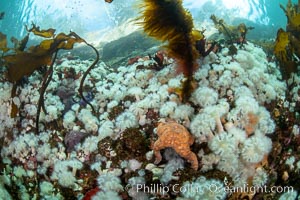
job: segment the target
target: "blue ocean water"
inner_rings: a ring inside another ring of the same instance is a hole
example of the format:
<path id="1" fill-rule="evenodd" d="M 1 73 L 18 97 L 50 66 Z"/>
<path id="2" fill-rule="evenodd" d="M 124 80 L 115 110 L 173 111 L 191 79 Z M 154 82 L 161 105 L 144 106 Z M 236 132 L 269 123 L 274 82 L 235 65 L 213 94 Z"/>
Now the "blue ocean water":
<path id="1" fill-rule="evenodd" d="M 138 6 L 139 0 L 115 0 L 111 5 L 101 0 L 67 0 L 63 1 L 59 0 L 2 0 L 0 3 L 0 11 L 5 12 L 4 20 L 0 20 L 0 30 L 10 36 L 21 37 L 25 35 L 24 24 L 30 25 L 33 22 L 42 27 L 48 28 L 51 27 L 64 32 L 72 30 L 84 37 L 87 32 L 97 31 L 101 31 L 106 29 L 110 29 L 123 23 L 128 19 L 135 17 L 138 13 Z M 274 35 L 279 27 L 285 27 L 286 19 L 284 12 L 280 9 L 279 4 L 285 5 L 288 0 L 242 0 L 238 1 L 232 0 L 184 0 L 184 7 L 191 11 L 195 22 L 200 24 L 204 21 L 208 21 L 211 14 L 214 14 L 230 23 L 237 23 L 242 21 L 255 26 L 268 29 L 268 33 Z M 260 32 L 264 29 L 258 29 Z M 270 37 L 269 34 L 264 37 Z M 259 31 L 255 34 L 259 35 Z"/>

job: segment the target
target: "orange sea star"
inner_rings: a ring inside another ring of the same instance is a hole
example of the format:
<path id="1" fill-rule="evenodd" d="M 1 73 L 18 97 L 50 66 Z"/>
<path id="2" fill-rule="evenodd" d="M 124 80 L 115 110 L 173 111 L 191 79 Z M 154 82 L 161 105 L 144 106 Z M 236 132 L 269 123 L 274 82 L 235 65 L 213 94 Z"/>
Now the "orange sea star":
<path id="1" fill-rule="evenodd" d="M 169 147 L 173 148 L 180 156 L 184 158 L 189 162 L 191 163 L 193 169 L 197 170 L 198 168 L 198 162 L 196 154 L 194 153 L 190 150 L 190 146 L 193 144 L 194 140 L 193 136 L 191 135 L 185 127 L 175 122 L 168 122 L 164 123 L 160 123 L 157 128 L 157 133 L 159 137 L 157 141 L 154 143 L 153 148 L 156 160 L 155 159 L 155 164 L 158 164 L 162 159 L 162 157 L 160 151 L 162 149 Z"/>

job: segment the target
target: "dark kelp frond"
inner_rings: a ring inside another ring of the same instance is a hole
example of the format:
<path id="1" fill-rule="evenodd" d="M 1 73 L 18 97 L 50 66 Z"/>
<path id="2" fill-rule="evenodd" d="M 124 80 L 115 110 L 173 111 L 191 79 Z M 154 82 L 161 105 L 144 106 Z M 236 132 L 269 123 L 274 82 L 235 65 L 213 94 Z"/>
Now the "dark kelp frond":
<path id="1" fill-rule="evenodd" d="M 174 57 L 177 62 L 177 67 L 178 71 L 183 73 L 187 80 L 191 80 L 194 72 L 197 68 L 197 64 L 196 60 L 199 56 L 199 54 L 195 47 L 195 40 L 193 36 L 193 28 L 194 28 L 192 16 L 188 11 L 183 8 L 182 4 L 182 0 L 175 0 L 171 1 L 167 0 L 144 0 L 141 6 L 143 10 L 140 17 L 137 19 L 142 20 L 141 24 L 144 30 L 148 35 L 157 39 L 163 42 L 167 42 L 167 45 L 164 46 L 170 56 Z M 182 99 L 187 100 L 190 95 L 190 90 L 182 91 L 185 97 Z M 186 85 L 190 84 L 189 81 L 185 83 Z"/>

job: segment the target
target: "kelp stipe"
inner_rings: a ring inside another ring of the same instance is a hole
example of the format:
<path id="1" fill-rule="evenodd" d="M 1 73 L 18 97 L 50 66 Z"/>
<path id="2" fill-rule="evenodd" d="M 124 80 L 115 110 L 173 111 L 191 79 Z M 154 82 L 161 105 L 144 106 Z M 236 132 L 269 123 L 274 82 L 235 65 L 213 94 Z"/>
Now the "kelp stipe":
<path id="1" fill-rule="evenodd" d="M 49 68 L 49 69 L 46 73 L 43 79 L 42 85 L 40 89 L 40 96 L 38 102 L 37 112 L 36 119 L 36 134 L 40 133 L 39 132 L 39 119 L 41 110 L 42 108 L 46 115 L 47 113 L 47 111 L 45 107 L 44 100 L 44 95 L 47 88 L 47 87 L 52 79 L 53 73 L 53 66 L 55 62 L 57 56 L 58 50 L 54 53 L 54 56 L 51 64 Z"/>
<path id="2" fill-rule="evenodd" d="M 167 0 L 144 0 L 141 6 L 143 10 L 140 17 L 137 19 L 143 21 L 138 23 L 143 27 L 145 33 L 163 42 L 167 42 L 167 45 L 163 46 L 166 48 L 168 54 L 176 60 L 177 64 L 177 71 L 183 73 L 186 78 L 181 88 L 183 97 L 182 98 L 183 101 L 187 101 L 191 93 L 192 83 L 192 77 L 194 72 L 198 66 L 196 59 L 200 56 L 195 46 L 195 40 L 192 33 L 194 28 L 192 16 L 188 11 L 183 8 L 182 4 L 182 0 L 175 0 L 171 1 Z"/>
<path id="3" fill-rule="evenodd" d="M 81 80 L 79 90 L 78 90 L 81 97 L 84 101 L 87 104 L 91 106 L 89 107 L 91 107 L 94 114 L 96 114 L 96 112 L 94 108 L 90 102 L 84 97 L 83 92 L 83 88 L 84 82 L 86 78 L 89 73 L 98 62 L 99 60 L 99 53 L 95 47 L 88 43 L 84 40 L 84 43 L 88 46 L 92 48 L 95 52 L 96 53 L 96 57 L 93 63 L 89 67 L 83 75 L 82 79 Z"/>

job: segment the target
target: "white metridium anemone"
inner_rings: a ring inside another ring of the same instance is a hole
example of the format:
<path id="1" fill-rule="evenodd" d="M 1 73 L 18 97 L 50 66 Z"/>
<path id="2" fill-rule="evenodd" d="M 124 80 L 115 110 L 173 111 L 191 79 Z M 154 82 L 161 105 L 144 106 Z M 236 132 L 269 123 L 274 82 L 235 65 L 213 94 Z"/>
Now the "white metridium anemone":
<path id="1" fill-rule="evenodd" d="M 219 162 L 218 161 L 217 169 L 218 169 L 227 173 L 231 176 L 234 176 L 237 172 L 239 165 L 239 161 L 237 157 L 232 154 L 230 155 L 225 155 L 228 157 L 221 158 Z"/>
<path id="2" fill-rule="evenodd" d="M 90 110 L 86 109 L 82 109 L 79 113 L 77 117 L 78 117 L 78 118 L 84 125 L 87 132 L 97 132 L 98 128 L 98 119 L 94 116 Z"/>
<path id="3" fill-rule="evenodd" d="M 288 191 L 284 193 L 280 196 L 279 200 L 295 200 L 297 197 L 298 193 L 295 189 L 294 191 L 289 191 L 288 189 Z"/>
<path id="4" fill-rule="evenodd" d="M 201 150 L 203 152 L 199 152 L 198 155 L 198 156 L 202 158 L 202 161 L 201 159 L 202 166 L 201 170 L 202 172 L 206 172 L 213 169 L 215 167 L 213 166 L 218 164 L 220 160 L 220 156 L 213 153 L 207 154 L 208 155 L 204 155 L 203 156 L 204 152 L 205 151 Z"/>
<path id="5" fill-rule="evenodd" d="M 114 191 L 110 191 L 104 192 L 106 191 L 101 191 L 99 192 L 95 194 L 97 195 L 95 195 L 90 199 L 95 200 L 105 199 L 116 200 L 121 200 L 121 199 L 118 194 L 118 193 Z"/>
<path id="6" fill-rule="evenodd" d="M 238 98 L 235 102 L 236 108 L 234 109 L 240 110 L 238 111 L 244 115 L 250 112 L 255 113 L 259 110 L 259 105 L 257 101 L 252 97 L 246 96 Z"/>
<path id="7" fill-rule="evenodd" d="M 226 132 L 221 132 L 223 133 L 218 134 L 214 137 L 208 143 L 209 148 L 215 153 L 223 157 L 223 156 L 228 157 L 232 157 L 235 153 L 237 149 L 237 147 L 236 138 L 233 137 L 235 136 Z"/>
<path id="8" fill-rule="evenodd" d="M 75 117 L 75 112 L 71 110 L 70 110 L 64 114 L 63 121 L 63 126 L 68 129 L 72 129 L 76 124 L 75 123 L 76 115 Z"/>
<path id="9" fill-rule="evenodd" d="M 171 102 L 167 102 L 162 105 L 159 111 L 161 117 L 168 117 L 168 116 L 170 117 L 174 115 L 175 109 L 177 106 L 178 105 L 174 102 L 170 101 Z"/>
<path id="10" fill-rule="evenodd" d="M 131 112 L 135 115 L 137 116 L 141 116 L 146 114 L 147 109 L 144 108 L 143 103 L 144 102 L 139 101 L 137 102 L 135 102 L 130 105 L 128 109 Z"/>
<path id="11" fill-rule="evenodd" d="M 253 94 L 251 90 L 247 87 L 243 85 L 242 86 L 235 88 L 234 93 L 234 97 L 235 99 L 239 99 L 239 98 L 247 96 L 248 97 L 253 97 Z"/>
<path id="12" fill-rule="evenodd" d="M 273 133 L 275 129 L 275 124 L 270 115 L 270 114 L 265 107 L 260 107 L 258 114 L 259 120 L 257 127 L 258 127 L 257 129 L 261 131 L 264 135 L 265 134 Z"/>
<path id="13" fill-rule="evenodd" d="M 99 141 L 98 137 L 94 136 L 90 136 L 86 138 L 85 139 L 82 145 L 81 146 L 82 150 L 87 154 L 88 154 L 95 151 L 96 150 L 98 146 L 97 146 Z"/>
<path id="14" fill-rule="evenodd" d="M 106 192 L 109 191 L 123 191 L 123 187 L 122 187 L 120 178 L 116 176 L 111 173 L 104 173 L 97 177 L 98 186 L 102 189 L 100 190 L 102 190 Z"/>
<path id="15" fill-rule="evenodd" d="M 268 179 L 268 175 L 264 169 L 260 167 L 256 169 L 255 174 L 253 178 L 253 186 L 257 187 L 261 187 L 265 185 L 267 183 Z"/>
<path id="16" fill-rule="evenodd" d="M 228 130 L 226 131 L 230 134 L 233 135 L 235 140 L 236 144 L 242 143 L 246 140 L 247 136 L 246 132 L 243 130 L 236 127 L 233 127 Z"/>
<path id="17" fill-rule="evenodd" d="M 84 166 L 83 165 L 80 161 L 76 159 L 71 159 L 73 160 L 59 160 L 56 162 L 55 163 L 53 172 L 50 178 L 53 180 L 57 180 L 60 185 L 65 187 L 72 188 L 76 187 L 77 183 L 77 180 L 75 176 L 76 174 L 76 170 L 80 169 Z"/>
<path id="18" fill-rule="evenodd" d="M 193 114 L 194 112 L 194 108 L 188 105 L 181 105 L 177 107 L 176 107 L 174 115 L 174 118 L 177 119 L 185 120 L 190 118 Z"/>
<path id="19" fill-rule="evenodd" d="M 112 121 L 108 120 L 106 120 L 100 127 L 98 131 L 99 139 L 101 140 L 105 138 L 113 135 L 114 131 L 113 128 L 114 130 L 114 125 Z"/>
<path id="20" fill-rule="evenodd" d="M 171 78 L 168 82 L 168 86 L 171 88 L 177 88 L 181 86 L 181 81 L 179 80 L 182 80 L 178 77 L 174 78 Z"/>
<path id="21" fill-rule="evenodd" d="M 244 146 L 241 153 L 244 160 L 250 163 L 257 163 L 261 161 L 265 155 L 269 153 L 272 147 L 272 143 L 271 139 L 265 136 L 260 133 L 255 133 L 255 135 L 249 138 L 244 142 Z"/>
<path id="22" fill-rule="evenodd" d="M 200 87 L 195 91 L 193 93 L 191 99 L 191 101 L 197 105 L 199 105 L 203 107 L 210 106 L 208 105 L 213 105 L 217 102 L 218 98 L 218 93 L 214 90 L 208 87 Z"/>
<path id="23" fill-rule="evenodd" d="M 196 138 L 200 138 L 202 136 L 208 137 L 212 136 L 212 132 L 215 128 L 216 126 L 216 122 L 214 118 L 208 113 L 204 112 L 195 116 L 191 122 L 190 127 L 191 132 Z"/>
<path id="24" fill-rule="evenodd" d="M 222 200 L 226 198 L 226 194 L 224 185 L 220 180 L 214 179 L 207 179 L 203 176 L 198 177 L 194 182 L 184 182 L 183 187 L 182 185 L 183 190 L 181 190 L 181 193 L 184 198 L 178 198 L 181 199 L 203 199 L 218 200 Z M 212 186 L 219 189 L 217 190 L 211 190 Z"/>
<path id="25" fill-rule="evenodd" d="M 135 86 L 130 88 L 129 87 L 128 93 L 129 95 L 133 95 L 136 99 L 138 101 L 144 96 L 143 91 L 140 87 Z"/>
<path id="26" fill-rule="evenodd" d="M 135 115 L 132 113 L 128 111 L 126 111 L 122 113 L 116 118 L 116 127 L 122 130 L 124 130 L 128 128 L 130 128 L 137 127 L 138 125 L 138 121 Z"/>
<path id="27" fill-rule="evenodd" d="M 142 104 L 144 108 L 158 108 L 160 105 L 160 97 L 159 95 L 155 93 L 151 93 L 142 100 L 141 101 L 141 106 Z"/>
<path id="28" fill-rule="evenodd" d="M 204 108 L 204 111 L 211 114 L 212 116 L 217 117 L 221 117 L 227 113 L 229 112 L 230 107 L 229 103 L 225 100 L 227 99 L 219 99 L 217 104 L 212 106 L 208 106 Z"/>
<path id="29" fill-rule="evenodd" d="M 220 77 L 218 81 L 218 85 L 223 87 L 228 88 L 231 86 L 232 80 L 232 75 L 231 71 L 227 70 L 226 69 Z"/>

